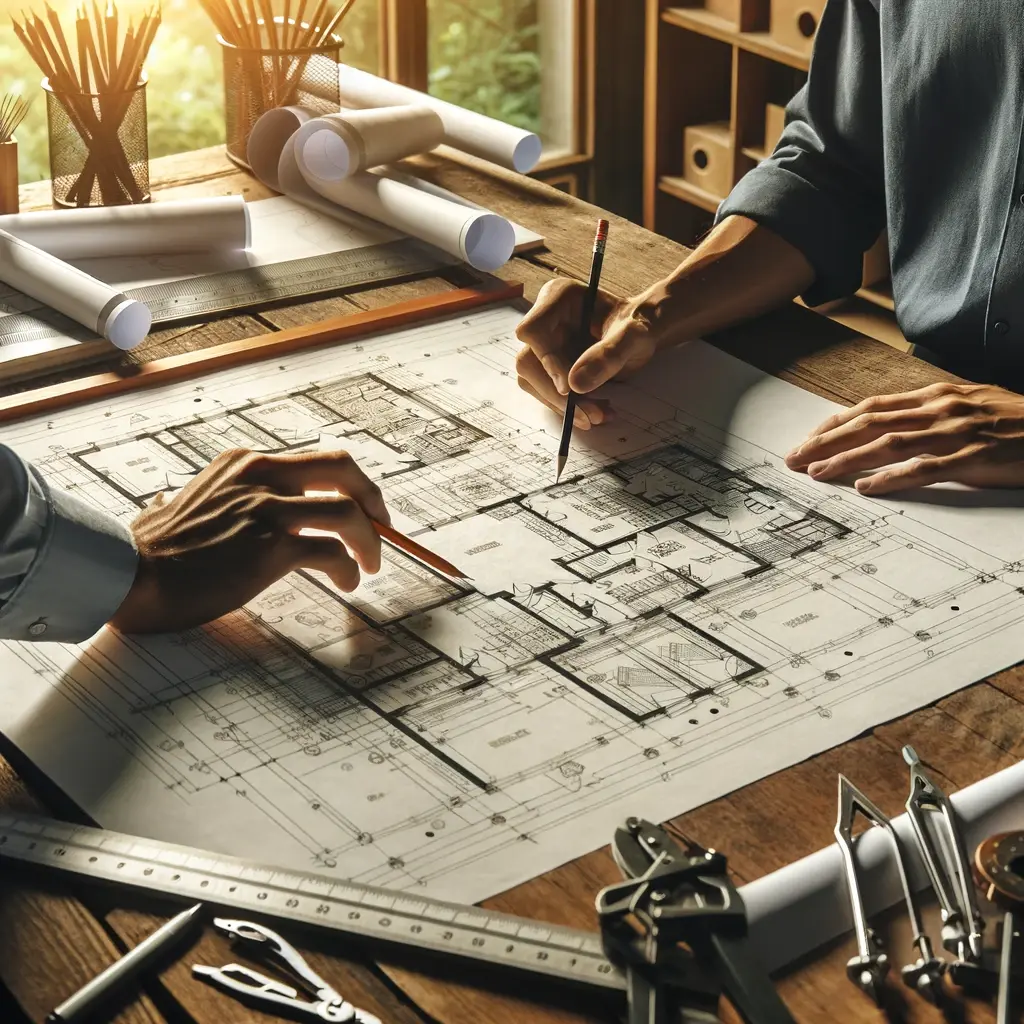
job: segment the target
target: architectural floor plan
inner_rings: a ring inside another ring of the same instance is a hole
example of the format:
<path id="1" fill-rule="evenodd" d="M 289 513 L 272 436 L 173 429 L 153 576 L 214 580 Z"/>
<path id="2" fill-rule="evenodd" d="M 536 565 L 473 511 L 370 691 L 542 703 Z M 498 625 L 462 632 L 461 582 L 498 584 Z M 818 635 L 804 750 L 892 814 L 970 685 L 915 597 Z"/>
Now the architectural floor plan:
<path id="1" fill-rule="evenodd" d="M 0 438 L 40 465 L 47 478 L 129 521 L 157 492 L 178 489 L 220 450 L 344 447 L 380 482 L 397 526 L 457 564 L 472 580 L 454 581 L 387 547 L 382 571 L 345 595 L 316 572 L 293 573 L 234 615 L 181 635 L 131 639 L 105 629 L 85 645 L 0 645 L 0 728 L 103 827 L 473 902 L 605 843 L 628 813 L 663 821 L 1024 658 L 1024 513 L 1015 508 L 957 510 L 948 494 L 939 505 L 867 501 L 848 488 L 816 484 L 783 468 L 778 433 L 794 443 L 827 412 L 828 405 L 700 344 L 666 359 L 657 373 L 618 388 L 614 423 L 578 437 L 568 473 L 554 486 L 552 461 L 560 424 L 514 385 L 516 308 L 502 306 L 334 348 L 288 356 L 3 427 Z"/>

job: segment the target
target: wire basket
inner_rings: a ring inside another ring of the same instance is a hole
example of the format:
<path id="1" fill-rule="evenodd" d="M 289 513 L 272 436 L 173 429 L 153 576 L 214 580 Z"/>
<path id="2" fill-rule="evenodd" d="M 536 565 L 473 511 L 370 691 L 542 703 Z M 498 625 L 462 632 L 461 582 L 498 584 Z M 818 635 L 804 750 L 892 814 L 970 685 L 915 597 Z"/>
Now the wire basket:
<path id="1" fill-rule="evenodd" d="M 339 54 L 344 42 L 337 37 L 322 46 L 298 49 L 259 49 L 238 47 L 217 36 L 222 49 L 225 107 L 226 151 L 231 161 L 250 171 L 246 150 L 252 128 L 263 113 L 280 106 L 301 106 L 317 113 L 336 112 L 340 107 L 338 72 Z"/>
<path id="2" fill-rule="evenodd" d="M 143 75 L 135 87 L 121 92 L 64 94 L 56 92 L 45 78 L 42 84 L 46 97 L 52 196 L 54 207 L 110 206 L 150 202 L 148 131 L 146 96 L 147 78 Z"/>

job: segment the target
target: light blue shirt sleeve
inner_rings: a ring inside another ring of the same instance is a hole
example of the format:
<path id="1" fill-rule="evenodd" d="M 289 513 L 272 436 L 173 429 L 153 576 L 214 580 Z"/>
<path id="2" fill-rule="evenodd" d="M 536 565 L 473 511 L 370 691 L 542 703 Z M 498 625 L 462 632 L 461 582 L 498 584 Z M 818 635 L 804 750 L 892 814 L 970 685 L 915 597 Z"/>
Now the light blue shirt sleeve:
<path id="1" fill-rule="evenodd" d="M 135 578 L 138 556 L 130 531 L 116 518 L 89 505 L 72 494 L 50 486 L 35 467 L 25 462 L 10 448 L 0 444 L 0 640 L 82 642 L 98 631 L 119 608 Z"/>

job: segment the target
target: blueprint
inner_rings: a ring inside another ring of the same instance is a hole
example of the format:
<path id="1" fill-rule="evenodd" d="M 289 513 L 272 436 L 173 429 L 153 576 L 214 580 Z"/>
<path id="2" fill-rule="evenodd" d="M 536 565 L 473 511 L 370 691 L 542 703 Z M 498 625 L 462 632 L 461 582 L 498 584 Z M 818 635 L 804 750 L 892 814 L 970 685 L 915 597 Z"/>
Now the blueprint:
<path id="1" fill-rule="evenodd" d="M 0 644 L 0 729 L 102 827 L 472 903 L 606 843 L 627 814 L 663 821 L 954 691 L 1024 657 L 1024 514 L 1015 498 L 938 488 L 899 500 L 874 500 L 788 472 L 779 457 L 834 407 L 700 343 L 665 357 L 656 370 L 615 388 L 616 420 L 577 437 L 567 473 L 555 486 L 552 462 L 561 423 L 515 386 L 517 307 L 499 306 L 328 349 L 295 354 L 4 426 L 0 438 L 39 465 L 49 480 L 129 521 L 157 492 L 177 489 L 220 451 L 238 446 L 269 451 L 344 447 L 382 486 L 396 526 L 458 565 L 472 580 L 450 580 L 387 546 L 382 571 L 345 595 L 317 572 L 292 573 L 234 615 L 180 635 L 130 638 L 105 629 L 84 645 Z"/>

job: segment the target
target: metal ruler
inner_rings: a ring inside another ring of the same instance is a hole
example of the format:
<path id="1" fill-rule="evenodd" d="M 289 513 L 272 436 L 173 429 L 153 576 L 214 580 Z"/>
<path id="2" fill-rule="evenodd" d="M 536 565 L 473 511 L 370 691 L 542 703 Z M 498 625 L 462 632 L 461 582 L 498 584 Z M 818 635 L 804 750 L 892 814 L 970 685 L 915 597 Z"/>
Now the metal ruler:
<path id="1" fill-rule="evenodd" d="M 144 302 L 152 312 L 154 326 L 164 326 L 178 321 L 209 316 L 275 302 L 303 298 L 435 271 L 458 262 L 455 257 L 414 240 L 403 239 L 321 255 L 124 290 L 128 297 Z M 79 341 L 96 337 L 86 329 L 10 288 L 0 290 L 0 302 L 17 312 L 0 318 L 0 346 L 71 338 Z"/>
<path id="2" fill-rule="evenodd" d="M 437 953 L 611 991 L 625 991 L 626 976 L 606 959 L 599 934 L 561 927 L 514 916 L 313 874 L 295 872 L 190 848 L 40 817 L 0 813 L 0 866 L 10 862 L 47 868 L 139 889 L 155 891 L 183 901 L 200 902 L 323 928 L 355 937 Z"/>

